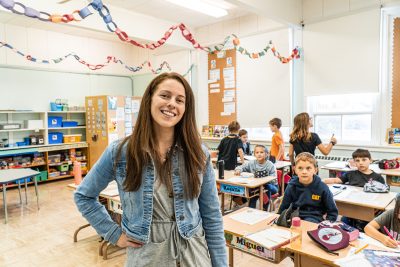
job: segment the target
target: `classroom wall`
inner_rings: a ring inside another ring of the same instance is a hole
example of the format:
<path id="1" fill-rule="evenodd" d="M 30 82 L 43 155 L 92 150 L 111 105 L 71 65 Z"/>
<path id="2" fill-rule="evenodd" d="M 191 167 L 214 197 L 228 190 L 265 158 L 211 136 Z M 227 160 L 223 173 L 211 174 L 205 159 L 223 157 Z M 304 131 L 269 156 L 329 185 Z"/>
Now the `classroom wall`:
<path id="1" fill-rule="evenodd" d="M 124 61 L 128 66 L 141 64 L 144 60 L 154 60 L 152 53 L 147 50 L 138 48 L 123 43 L 118 40 L 112 41 L 78 36 L 47 30 L 42 30 L 25 26 L 18 26 L 0 23 L 0 41 L 6 42 L 21 52 L 27 55 L 42 59 L 54 59 L 65 56 L 70 53 L 75 53 L 85 61 L 92 64 L 102 64 L 106 62 L 107 56 L 113 56 Z M 78 72 L 86 73 L 126 75 L 130 75 L 135 74 L 129 71 L 120 64 L 111 63 L 107 66 L 101 69 L 95 71 L 91 71 L 85 66 L 79 63 L 71 56 L 60 63 L 43 64 L 32 62 L 27 60 L 4 46 L 0 48 L 0 65 L 55 70 Z M 141 73 L 150 72 L 146 67 Z"/>
<path id="2" fill-rule="evenodd" d="M 274 41 L 277 48 L 284 55 L 288 55 L 289 34 L 283 33 L 287 27 L 281 24 L 260 16 L 254 15 L 250 15 L 198 28 L 195 33 L 197 38 L 202 45 L 211 45 L 223 42 L 226 36 L 232 33 L 236 34 L 246 46 L 253 52 L 258 51 L 265 47 L 270 40 Z M 285 76 L 283 84 L 279 72 L 269 84 L 265 84 L 266 75 L 257 75 L 261 72 L 265 74 L 270 71 L 275 73 L 276 69 L 271 70 L 271 67 L 282 64 L 270 55 L 270 50 L 267 56 L 258 59 L 254 65 L 249 65 L 249 59 L 245 59 L 243 55 L 238 54 L 237 70 L 238 100 L 238 118 L 242 118 L 241 123 L 246 124 L 253 122 L 248 117 L 254 117 L 254 110 L 248 108 L 248 103 L 251 103 L 254 98 L 254 91 L 246 94 L 246 88 L 253 89 L 253 80 L 259 81 L 258 85 L 262 85 L 263 89 L 267 87 L 276 89 L 284 87 L 288 96 L 290 88 Z M 198 68 L 196 78 L 198 87 L 197 98 L 198 107 L 197 122 L 199 129 L 204 125 L 208 124 L 208 112 L 203 112 L 208 110 L 208 82 L 207 54 L 202 51 L 194 51 L 193 57 Z M 271 98 L 271 91 L 265 90 L 257 90 L 257 99 L 264 100 L 266 104 Z M 254 121 L 255 125 L 264 125 L 267 121 L 263 118 L 258 121 Z M 258 114 L 264 116 L 268 112 L 263 112 Z M 283 66 L 277 66 L 280 70 Z M 290 100 L 287 101 L 288 105 L 290 105 Z M 289 74 L 289 67 L 286 73 Z M 240 63 L 243 67 L 238 66 Z M 261 83 L 258 79 L 262 79 Z M 246 126 L 251 127 L 251 125 Z"/>

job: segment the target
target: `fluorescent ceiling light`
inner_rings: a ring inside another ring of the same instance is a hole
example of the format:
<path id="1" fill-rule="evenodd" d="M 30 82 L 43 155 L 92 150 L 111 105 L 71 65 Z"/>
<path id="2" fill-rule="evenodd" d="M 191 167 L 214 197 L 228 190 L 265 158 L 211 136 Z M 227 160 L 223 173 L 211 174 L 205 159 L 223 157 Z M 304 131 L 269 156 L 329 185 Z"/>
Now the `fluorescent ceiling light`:
<path id="1" fill-rule="evenodd" d="M 203 1 L 201 0 L 165 0 L 167 1 L 180 6 L 211 16 L 217 18 L 225 16 L 229 13 L 224 9 Z"/>

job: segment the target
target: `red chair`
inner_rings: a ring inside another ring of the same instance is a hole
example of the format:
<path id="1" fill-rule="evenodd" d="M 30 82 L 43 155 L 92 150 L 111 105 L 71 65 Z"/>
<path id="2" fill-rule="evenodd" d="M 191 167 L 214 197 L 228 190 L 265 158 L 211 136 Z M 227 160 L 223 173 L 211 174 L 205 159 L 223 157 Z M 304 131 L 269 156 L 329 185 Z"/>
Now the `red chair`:
<path id="1" fill-rule="evenodd" d="M 281 200 L 282 195 L 281 197 L 280 191 L 281 193 L 282 191 L 280 187 L 281 187 L 282 178 L 283 174 L 282 170 L 277 170 L 277 175 L 278 189 L 278 193 L 271 195 L 271 202 L 268 208 L 271 212 L 275 210 L 276 207 L 275 207 L 277 203 L 276 202 Z M 285 184 L 289 183 L 289 182 L 291 178 L 288 174 L 285 174 L 284 181 Z M 264 203 L 267 203 L 268 201 L 268 197 L 264 192 L 264 200 L 267 199 L 267 202 L 264 201 Z"/>

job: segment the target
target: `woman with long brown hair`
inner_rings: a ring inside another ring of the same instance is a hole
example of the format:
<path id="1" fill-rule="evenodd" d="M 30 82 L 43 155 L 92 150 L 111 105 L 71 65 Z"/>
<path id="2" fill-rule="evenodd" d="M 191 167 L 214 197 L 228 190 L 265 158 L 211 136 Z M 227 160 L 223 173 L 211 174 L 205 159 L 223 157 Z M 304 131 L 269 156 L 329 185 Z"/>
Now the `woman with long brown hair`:
<path id="1" fill-rule="evenodd" d="M 327 155 L 329 154 L 333 147 L 337 142 L 336 137 L 332 136 L 329 144 L 323 145 L 321 140 L 317 134 L 309 131 L 309 128 L 313 126 L 312 119 L 308 113 L 304 112 L 296 115 L 294 119 L 294 124 L 293 129 L 290 135 L 289 157 L 293 166 L 295 156 L 303 152 L 308 152 L 315 156 L 315 149 L 318 148 L 322 154 Z"/>
<path id="2" fill-rule="evenodd" d="M 152 80 L 144 93 L 137 121 L 132 135 L 110 145 L 79 186 L 75 195 L 75 202 L 84 216 L 100 235 L 112 243 L 127 248 L 127 266 L 227 266 L 226 253 L 222 217 L 219 206 L 214 174 L 207 149 L 201 145 L 201 140 L 196 128 L 194 95 L 190 86 L 184 77 L 176 73 L 163 73 Z M 112 221 L 106 210 L 97 200 L 98 195 L 112 179 L 117 181 L 123 212 L 121 226 Z"/>

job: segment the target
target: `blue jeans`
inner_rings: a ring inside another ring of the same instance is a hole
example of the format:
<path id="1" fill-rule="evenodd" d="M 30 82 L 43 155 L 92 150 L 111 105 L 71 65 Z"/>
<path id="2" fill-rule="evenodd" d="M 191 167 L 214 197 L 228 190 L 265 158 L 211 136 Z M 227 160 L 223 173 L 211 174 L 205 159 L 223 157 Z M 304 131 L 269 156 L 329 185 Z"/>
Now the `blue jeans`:
<path id="1" fill-rule="evenodd" d="M 269 198 L 270 200 L 272 195 L 277 193 L 278 192 L 278 188 L 276 184 L 272 184 L 270 183 L 265 185 L 265 189 L 267 190 L 268 199 Z M 259 196 L 258 196 L 250 199 L 249 203 L 249 207 L 252 208 L 256 208 L 256 203 L 259 198 Z M 263 209 L 266 210 L 268 210 L 269 202 L 268 200 L 268 203 L 263 205 Z"/>

